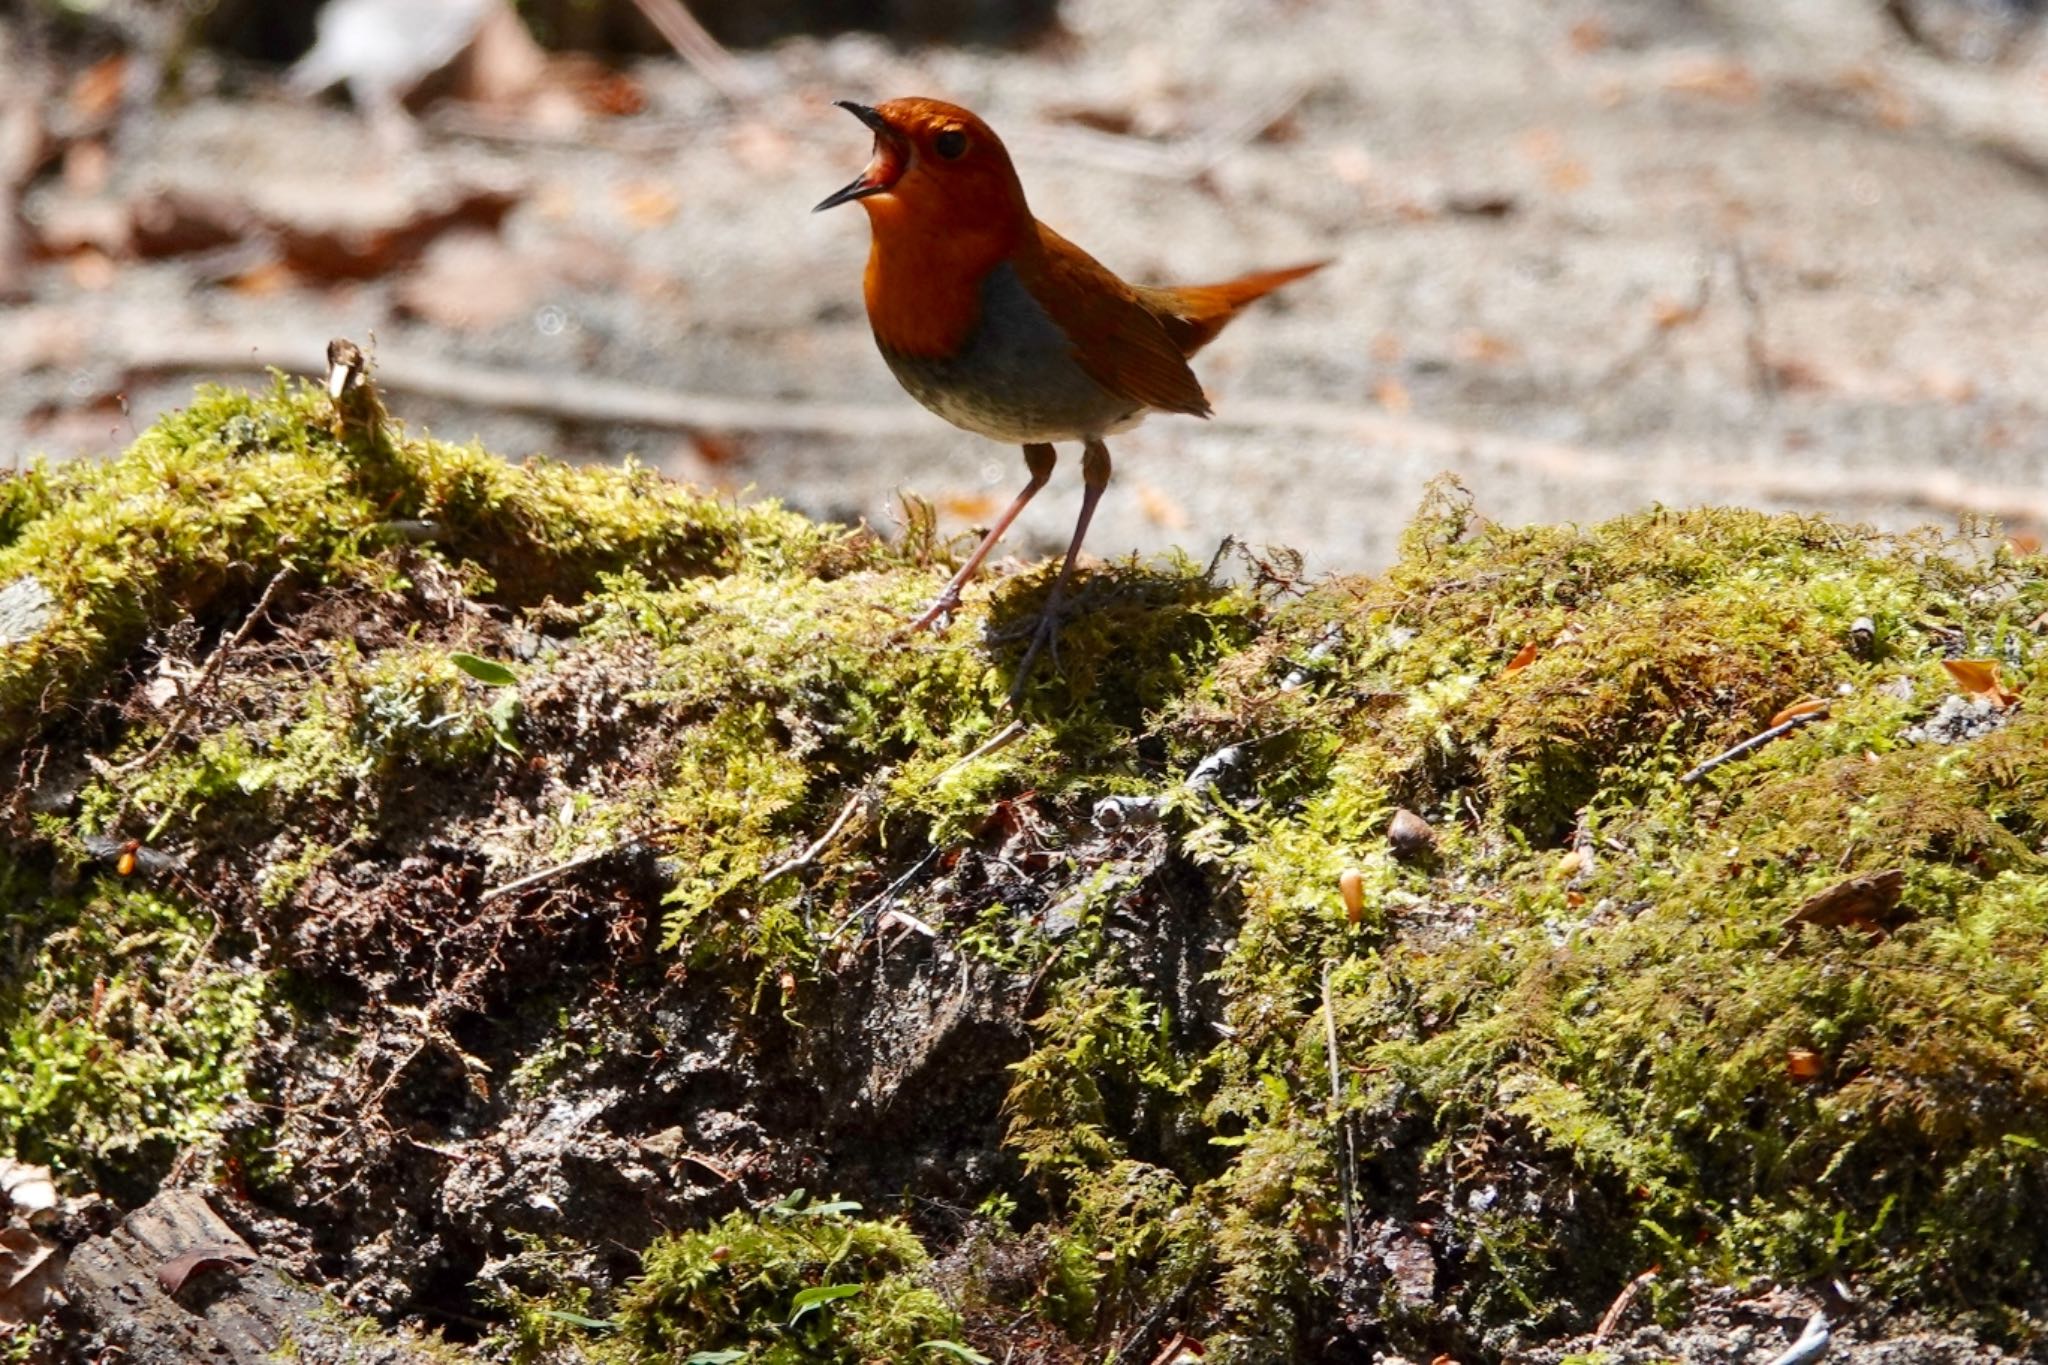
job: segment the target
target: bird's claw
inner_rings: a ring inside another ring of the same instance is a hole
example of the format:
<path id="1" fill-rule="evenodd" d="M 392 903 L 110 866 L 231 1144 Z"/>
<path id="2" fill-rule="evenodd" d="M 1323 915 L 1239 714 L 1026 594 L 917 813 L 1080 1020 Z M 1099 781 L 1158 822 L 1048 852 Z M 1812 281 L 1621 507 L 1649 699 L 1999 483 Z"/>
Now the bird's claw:
<path id="1" fill-rule="evenodd" d="M 1032 675 L 1033 667 L 1041 651 L 1046 652 L 1055 671 L 1063 671 L 1060 657 L 1058 640 L 1059 614 L 1056 609 L 1046 611 L 1041 615 L 1030 642 L 1018 665 L 1009 699 L 1012 709 L 1018 705 Z"/>
<path id="2" fill-rule="evenodd" d="M 952 615 L 961 606 L 961 599 L 956 589 L 949 587 L 944 591 L 919 615 L 906 623 L 897 632 L 898 638 L 904 638 L 949 622 Z"/>

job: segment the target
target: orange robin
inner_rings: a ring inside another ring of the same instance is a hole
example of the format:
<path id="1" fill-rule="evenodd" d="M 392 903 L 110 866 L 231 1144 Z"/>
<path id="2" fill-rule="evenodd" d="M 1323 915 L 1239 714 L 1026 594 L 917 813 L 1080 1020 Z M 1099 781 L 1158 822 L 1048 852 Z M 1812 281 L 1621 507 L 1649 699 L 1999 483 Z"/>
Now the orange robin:
<path id="1" fill-rule="evenodd" d="M 1082 441 L 1084 496 L 1070 546 L 1016 677 L 1019 692 L 1039 651 L 1054 638 L 1061 604 L 1093 513 L 1112 472 L 1105 436 L 1132 427 L 1151 411 L 1208 416 L 1211 408 L 1187 361 L 1246 305 L 1325 263 L 1260 272 L 1220 284 L 1179 287 L 1131 286 L 1032 215 L 1005 146 L 980 118 L 955 104 L 909 97 L 874 107 L 838 102 L 875 133 L 873 156 L 860 176 L 816 206 L 817 211 L 858 200 L 869 214 L 873 241 L 864 281 L 867 312 L 882 356 L 900 383 L 929 410 L 966 431 L 1022 446 L 1030 479 L 931 605 L 908 626 L 913 632 L 946 618 L 998 539 L 1047 481 L 1055 465 L 1054 441 Z"/>

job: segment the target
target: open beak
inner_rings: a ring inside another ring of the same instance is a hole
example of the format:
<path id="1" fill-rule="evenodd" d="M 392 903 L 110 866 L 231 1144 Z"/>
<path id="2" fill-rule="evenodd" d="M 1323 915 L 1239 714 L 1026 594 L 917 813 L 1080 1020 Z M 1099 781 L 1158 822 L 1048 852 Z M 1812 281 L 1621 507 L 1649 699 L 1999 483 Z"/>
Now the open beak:
<path id="1" fill-rule="evenodd" d="M 842 100 L 835 102 L 873 130 L 876 136 L 872 158 L 860 176 L 816 205 L 813 213 L 892 189 L 908 162 L 908 147 L 906 141 L 876 109 L 852 101 Z"/>

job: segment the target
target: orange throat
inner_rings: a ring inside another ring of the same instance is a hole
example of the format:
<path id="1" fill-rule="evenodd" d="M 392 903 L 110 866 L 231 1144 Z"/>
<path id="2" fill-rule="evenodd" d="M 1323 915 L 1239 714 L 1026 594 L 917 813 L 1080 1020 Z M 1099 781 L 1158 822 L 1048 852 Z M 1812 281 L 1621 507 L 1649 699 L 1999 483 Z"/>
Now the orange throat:
<path id="1" fill-rule="evenodd" d="M 894 194 L 881 194 L 860 201 L 871 219 L 872 244 L 864 282 L 865 303 L 877 342 L 891 351 L 929 359 L 943 359 L 957 353 L 970 339 L 981 318 L 982 285 L 991 271 L 1012 253 L 1022 233 L 995 226 L 972 228 L 949 225 L 944 215 L 910 205 Z"/>

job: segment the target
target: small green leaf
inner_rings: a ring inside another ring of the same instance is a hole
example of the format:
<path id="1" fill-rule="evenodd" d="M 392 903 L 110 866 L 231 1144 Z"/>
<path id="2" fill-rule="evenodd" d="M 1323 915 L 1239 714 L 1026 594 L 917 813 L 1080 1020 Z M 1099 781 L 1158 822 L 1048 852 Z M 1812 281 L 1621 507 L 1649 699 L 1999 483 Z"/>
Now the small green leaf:
<path id="1" fill-rule="evenodd" d="M 747 1358 L 748 1352 L 744 1350 L 725 1350 L 697 1352 L 685 1358 L 683 1365 L 732 1365 Z"/>
<path id="2" fill-rule="evenodd" d="M 792 1215 L 806 1195 L 805 1188 L 799 1187 L 769 1206 L 768 1212 L 780 1215 Z"/>
<path id="3" fill-rule="evenodd" d="M 518 677 L 504 665 L 463 652 L 452 652 L 449 656 L 450 661 L 459 669 L 470 676 L 488 685 L 501 687 L 515 685 Z"/>
<path id="4" fill-rule="evenodd" d="M 857 1201 L 845 1200 L 815 1203 L 807 1208 L 791 1211 L 793 1216 L 810 1217 L 833 1217 L 862 1210 L 863 1205 Z"/>
<path id="5" fill-rule="evenodd" d="M 792 1327 L 808 1313 L 827 1303 L 860 1294 L 866 1286 L 862 1284 L 839 1284 L 835 1285 L 817 1286 L 800 1291 L 792 1302 L 792 1312 L 787 1325 Z"/>
<path id="6" fill-rule="evenodd" d="M 594 1318 L 565 1310 L 543 1308 L 538 1310 L 540 1315 L 566 1324 L 591 1330 L 617 1330 L 621 1324 L 615 1320 Z"/>
<path id="7" fill-rule="evenodd" d="M 991 1358 L 963 1344 L 948 1339 L 940 1339 L 921 1342 L 918 1349 L 936 1351 L 953 1357 L 970 1365 L 993 1365 Z"/>

